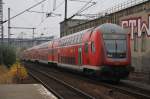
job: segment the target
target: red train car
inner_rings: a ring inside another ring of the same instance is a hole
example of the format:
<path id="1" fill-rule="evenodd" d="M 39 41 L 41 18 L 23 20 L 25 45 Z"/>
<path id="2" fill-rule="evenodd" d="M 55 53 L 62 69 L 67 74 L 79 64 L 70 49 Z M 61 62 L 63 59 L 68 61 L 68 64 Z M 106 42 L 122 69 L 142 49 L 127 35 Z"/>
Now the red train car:
<path id="1" fill-rule="evenodd" d="M 27 50 L 23 53 L 22 59 L 27 60 L 41 62 L 49 64 L 50 63 L 54 63 L 61 67 L 68 68 L 76 70 L 92 75 L 98 75 L 99 77 L 111 80 L 119 80 L 127 77 L 129 73 L 128 68 L 129 65 L 130 67 L 131 60 L 130 41 L 128 32 L 127 32 L 121 27 L 117 25 L 109 23 L 107 23 L 99 26 L 82 31 L 51 41 L 34 47 Z"/>

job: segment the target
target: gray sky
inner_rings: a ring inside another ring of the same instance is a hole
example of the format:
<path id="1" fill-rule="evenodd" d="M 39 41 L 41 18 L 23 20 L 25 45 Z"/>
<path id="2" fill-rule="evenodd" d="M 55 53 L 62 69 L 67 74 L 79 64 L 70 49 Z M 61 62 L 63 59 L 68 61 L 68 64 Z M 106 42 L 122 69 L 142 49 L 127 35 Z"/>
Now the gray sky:
<path id="1" fill-rule="evenodd" d="M 47 1 L 36 7 L 30 10 L 39 11 L 49 12 L 53 11 L 53 13 L 61 14 L 63 16 L 59 17 L 58 16 L 54 17 L 48 17 L 47 19 L 45 14 L 33 13 L 27 12 L 11 20 L 11 26 L 24 27 L 35 27 L 36 29 L 36 37 L 38 37 L 42 34 L 40 33 L 44 33 L 44 36 L 48 36 L 53 35 L 59 37 L 60 33 L 60 28 L 59 24 L 64 18 L 64 3 L 58 8 L 54 11 L 53 10 L 53 1 L 55 0 L 47 0 Z M 6 20 L 8 15 L 7 16 L 8 7 L 12 8 L 11 9 L 11 16 L 13 16 L 17 14 L 27 8 L 43 0 L 4 0 L 4 20 Z M 114 6 L 122 2 L 128 1 L 130 0 L 94 0 L 92 1 L 97 2 L 96 5 L 93 6 L 84 12 L 82 13 L 87 14 L 96 14 L 104 10 Z M 87 3 L 80 2 L 77 2 L 68 0 L 68 17 L 74 14 L 75 13 Z M 13 29 L 12 28 L 11 33 L 16 34 L 11 36 L 14 37 L 20 37 L 20 33 L 23 32 L 25 33 L 24 38 L 28 37 L 32 37 L 32 30 L 19 30 Z M 4 31 L 6 38 L 7 36 L 7 23 L 5 23 L 4 26 Z M 56 0 L 56 6 L 57 6 L 65 0 Z M 82 1 L 91 1 L 89 0 L 79 0 Z"/>

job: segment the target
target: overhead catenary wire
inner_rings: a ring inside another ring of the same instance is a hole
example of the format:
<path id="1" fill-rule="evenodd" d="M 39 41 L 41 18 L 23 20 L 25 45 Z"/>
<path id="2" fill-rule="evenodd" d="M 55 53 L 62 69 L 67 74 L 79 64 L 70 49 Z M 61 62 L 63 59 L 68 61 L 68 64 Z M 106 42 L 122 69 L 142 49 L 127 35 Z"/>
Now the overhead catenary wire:
<path id="1" fill-rule="evenodd" d="M 10 20 L 11 20 L 20 15 L 33 8 L 37 6 L 46 1 L 48 0 L 43 0 L 39 2 L 28 8 L 14 16 L 9 19 Z M 8 22 L 8 18 L 7 20 L 3 21 L 3 23 L 4 23 Z"/>
<path id="2" fill-rule="evenodd" d="M 37 13 L 41 14 L 45 13 L 49 13 L 50 12 L 38 11 L 37 11 L 30 10 L 26 12 Z"/>
<path id="3" fill-rule="evenodd" d="M 38 28 L 48 17 L 44 18 L 46 19 L 41 20 L 41 21 L 36 27 Z"/>
<path id="4" fill-rule="evenodd" d="M 44 4 L 41 4 L 41 10 L 43 13 L 44 8 Z M 41 20 L 44 20 L 44 12 L 41 17 Z"/>
<path id="5" fill-rule="evenodd" d="M 18 18 L 20 21 L 24 21 L 25 24 L 29 26 L 29 24 L 27 24 L 27 20 L 24 18 L 20 17 Z M 15 15 L 16 11 L 16 10 L 12 8 L 10 9 L 11 13 L 14 13 Z M 5 2 L 5 4 L 4 2 L 5 6 L 7 6 L 9 9 L 10 5 L 9 4 Z M 6 19 L 5 17 L 4 19 Z M 11 24 L 13 24 L 12 22 Z"/>
<path id="6" fill-rule="evenodd" d="M 86 10 L 96 4 L 97 3 L 94 3 L 90 5 L 83 9 L 79 12 L 77 14 L 84 12 Z"/>
<path id="7" fill-rule="evenodd" d="M 91 0 L 85 4 L 79 11 L 76 12 L 79 13 L 89 4 L 91 4 L 89 3 L 93 0 Z"/>
<path id="8" fill-rule="evenodd" d="M 82 12 L 88 9 L 89 8 L 97 3 L 96 2 L 95 3 L 93 3 L 91 5 L 89 5 L 92 2 L 92 0 L 90 0 L 79 10 L 69 18 L 68 19 L 71 19 Z M 89 5 L 89 6 L 88 5 Z"/>
<path id="9" fill-rule="evenodd" d="M 62 1 L 62 2 L 58 4 L 58 7 L 57 5 L 54 11 L 56 10 L 65 3 L 65 0 Z"/>
<path id="10" fill-rule="evenodd" d="M 89 1 L 77 0 L 69 0 L 71 1 L 78 2 L 87 3 Z M 89 2 L 92 3 L 96 3 L 94 2 Z"/>

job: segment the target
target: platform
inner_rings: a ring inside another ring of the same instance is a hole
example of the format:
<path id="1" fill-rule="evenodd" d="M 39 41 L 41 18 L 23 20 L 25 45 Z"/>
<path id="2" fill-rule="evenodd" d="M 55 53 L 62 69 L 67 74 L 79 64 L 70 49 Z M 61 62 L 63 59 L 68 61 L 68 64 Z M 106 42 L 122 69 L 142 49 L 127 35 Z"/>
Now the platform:
<path id="1" fill-rule="evenodd" d="M 5 84 L 7 85 L 0 85 L 0 99 L 57 99 L 57 97 L 56 97 L 43 86 L 40 84 L 9 84 L 11 85 L 7 84 L 9 85 Z"/>

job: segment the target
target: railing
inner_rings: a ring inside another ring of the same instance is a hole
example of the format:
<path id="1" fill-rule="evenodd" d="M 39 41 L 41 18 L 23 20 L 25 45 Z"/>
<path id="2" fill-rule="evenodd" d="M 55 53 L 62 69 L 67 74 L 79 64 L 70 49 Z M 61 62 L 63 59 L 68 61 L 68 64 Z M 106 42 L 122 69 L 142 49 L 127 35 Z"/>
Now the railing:
<path id="1" fill-rule="evenodd" d="M 148 1 L 150 0 L 129 0 L 126 2 L 124 2 L 115 6 L 102 11 L 98 13 L 97 17 L 101 17 L 109 14 L 114 13 L 127 8 L 140 4 L 144 2 Z"/>

